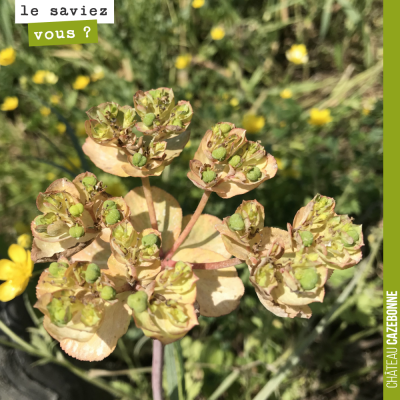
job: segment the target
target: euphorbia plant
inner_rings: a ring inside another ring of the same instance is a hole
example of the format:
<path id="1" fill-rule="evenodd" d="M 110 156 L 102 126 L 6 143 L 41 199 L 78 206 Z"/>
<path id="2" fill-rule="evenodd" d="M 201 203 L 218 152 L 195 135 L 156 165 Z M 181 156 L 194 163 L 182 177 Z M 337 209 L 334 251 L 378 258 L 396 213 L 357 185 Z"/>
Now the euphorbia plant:
<path id="1" fill-rule="evenodd" d="M 32 257 L 35 262 L 52 262 L 42 274 L 37 287 L 37 306 L 44 314 L 44 326 L 51 336 L 58 340 L 66 353 L 81 360 L 102 360 L 113 351 L 119 338 L 127 332 L 131 317 L 144 334 L 154 339 L 153 362 L 153 392 L 155 400 L 161 398 L 162 346 L 180 339 L 197 324 L 200 315 L 216 317 L 230 313 L 237 307 L 245 291 L 234 266 L 246 262 L 250 271 L 250 279 L 262 304 L 271 312 L 282 317 L 311 317 L 309 303 L 323 301 L 325 283 L 333 270 L 351 267 L 360 261 L 363 242 L 361 227 L 354 225 L 349 217 L 334 214 L 334 199 L 318 195 L 297 213 L 292 224 L 284 230 L 264 226 L 264 207 L 255 200 L 242 202 L 234 214 L 222 220 L 202 212 L 212 192 L 225 199 L 248 192 L 276 175 L 277 167 L 274 157 L 266 152 L 260 143 L 246 140 L 246 131 L 229 122 L 219 122 L 207 131 L 190 165 L 188 177 L 196 186 L 205 191 L 193 215 L 183 217 L 181 208 L 172 195 L 156 187 L 150 187 L 149 176 L 156 176 L 180 154 L 189 138 L 188 128 L 193 114 L 192 106 L 186 101 L 175 102 L 172 89 L 160 88 L 146 92 L 138 91 L 134 97 L 134 108 L 106 102 L 89 110 L 86 126 L 88 137 L 82 149 L 100 169 L 116 175 L 141 177 L 143 185 L 130 191 L 124 198 L 108 196 L 105 186 L 90 172 L 79 175 L 71 182 L 65 178 L 53 182 L 46 191 L 38 195 L 37 208 L 43 213 L 32 222 L 33 242 Z"/>

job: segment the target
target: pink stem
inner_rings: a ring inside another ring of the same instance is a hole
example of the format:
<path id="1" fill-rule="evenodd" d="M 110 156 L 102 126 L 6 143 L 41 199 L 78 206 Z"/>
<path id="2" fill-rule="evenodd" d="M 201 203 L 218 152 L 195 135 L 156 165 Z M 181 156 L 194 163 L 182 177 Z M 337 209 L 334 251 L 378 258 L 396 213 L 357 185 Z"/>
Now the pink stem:
<path id="1" fill-rule="evenodd" d="M 195 224 L 202 213 L 205 207 L 212 192 L 210 191 L 204 191 L 203 195 L 201 199 L 195 212 L 191 218 L 189 222 L 177 240 L 174 244 L 172 248 L 165 257 L 167 261 L 171 259 L 177 250 L 189 234 Z"/>
<path id="2" fill-rule="evenodd" d="M 230 259 L 223 261 L 211 263 L 192 263 L 193 269 L 206 270 L 213 270 L 225 268 L 232 266 L 238 265 L 244 262 L 242 260 L 235 258 L 231 259 Z"/>
<path id="3" fill-rule="evenodd" d="M 153 342 L 152 370 L 152 384 L 153 400 L 163 400 L 162 381 L 164 350 L 163 344 L 159 341 L 155 339 Z"/>

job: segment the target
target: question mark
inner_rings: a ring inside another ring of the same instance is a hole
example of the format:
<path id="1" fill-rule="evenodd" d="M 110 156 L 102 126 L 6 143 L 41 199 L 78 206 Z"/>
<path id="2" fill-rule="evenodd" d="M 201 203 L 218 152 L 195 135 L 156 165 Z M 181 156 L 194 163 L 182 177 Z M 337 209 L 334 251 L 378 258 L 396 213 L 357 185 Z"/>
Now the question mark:
<path id="1" fill-rule="evenodd" d="M 88 35 L 91 29 L 90 27 L 86 26 L 84 28 L 84 32 L 86 32 L 86 38 L 88 38 Z"/>

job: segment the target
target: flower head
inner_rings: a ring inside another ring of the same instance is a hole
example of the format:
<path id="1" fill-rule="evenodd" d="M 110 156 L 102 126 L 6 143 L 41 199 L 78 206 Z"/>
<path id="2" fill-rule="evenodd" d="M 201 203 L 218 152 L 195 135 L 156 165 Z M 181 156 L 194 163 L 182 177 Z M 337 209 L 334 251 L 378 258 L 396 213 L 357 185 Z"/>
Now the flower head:
<path id="1" fill-rule="evenodd" d="M 18 236 L 17 240 L 17 244 L 22 247 L 26 249 L 30 248 L 32 243 L 32 238 L 30 234 L 29 234 L 26 233 L 19 236 Z"/>
<path id="2" fill-rule="evenodd" d="M 280 92 L 280 97 L 284 99 L 288 99 L 292 97 L 293 95 L 292 91 L 289 89 L 285 89 Z"/>
<path id="3" fill-rule="evenodd" d="M 321 126 L 326 124 L 332 121 L 332 118 L 329 109 L 323 109 L 321 110 L 316 108 L 312 108 L 310 112 L 310 118 L 308 121 L 309 124 L 316 126 Z"/>
<path id="4" fill-rule="evenodd" d="M 195 8 L 200 8 L 204 6 L 205 0 L 193 0 L 192 3 L 192 7 Z"/>
<path id="5" fill-rule="evenodd" d="M 242 122 L 243 128 L 249 133 L 257 133 L 264 127 L 265 123 L 265 119 L 263 116 L 259 116 L 252 114 L 247 114 L 243 116 Z"/>
<path id="6" fill-rule="evenodd" d="M 103 68 L 100 66 L 96 66 L 93 73 L 92 73 L 90 77 L 93 82 L 95 82 L 99 80 L 104 79 L 105 76 Z"/>
<path id="7" fill-rule="evenodd" d="M 18 106 L 19 102 L 17 97 L 13 96 L 15 97 L 6 97 L 0 107 L 2 111 L 10 111 L 15 110 Z"/>
<path id="8" fill-rule="evenodd" d="M 298 65 L 301 64 L 306 64 L 308 61 L 308 55 L 306 46 L 304 44 L 300 44 L 298 45 L 292 45 L 292 46 L 286 53 L 286 58 L 291 62 Z"/>
<path id="9" fill-rule="evenodd" d="M 176 58 L 175 65 L 176 68 L 179 69 L 183 69 L 187 68 L 190 64 L 192 57 L 190 54 L 182 54 Z"/>
<path id="10" fill-rule="evenodd" d="M 212 39 L 217 41 L 223 39 L 225 36 L 225 31 L 223 27 L 221 26 L 217 26 L 212 29 L 210 33 L 212 38 Z"/>
<path id="11" fill-rule="evenodd" d="M 57 75 L 56 75 L 52 72 L 45 70 L 38 70 L 34 75 L 32 78 L 32 81 L 37 84 L 45 84 L 43 83 L 53 84 L 57 83 L 58 79 Z"/>
<path id="12" fill-rule="evenodd" d="M 62 97 L 61 93 L 56 95 L 51 95 L 50 97 L 50 101 L 51 103 L 56 105 L 57 103 L 58 105 Z"/>
<path id="13" fill-rule="evenodd" d="M 51 114 L 51 109 L 47 107 L 44 106 L 39 109 L 41 115 L 46 117 L 47 116 Z"/>
<path id="14" fill-rule="evenodd" d="M 78 76 L 72 86 L 74 90 L 82 90 L 86 88 L 86 87 L 90 82 L 90 78 L 89 76 L 85 76 L 81 75 L 79 76 Z"/>
<path id="15" fill-rule="evenodd" d="M 230 105 L 233 107 L 237 107 L 239 105 L 239 101 L 238 99 L 234 97 L 234 99 L 233 97 L 230 101 Z"/>
<path id="16" fill-rule="evenodd" d="M 65 124 L 61 122 L 58 122 L 56 126 L 56 130 L 61 134 L 65 133 L 66 129 L 67 128 Z"/>
<path id="17" fill-rule="evenodd" d="M 8 255 L 11 260 L 5 259 L 0 260 L 0 280 L 7 281 L 0 285 L 0 301 L 7 302 L 22 294 L 26 287 L 32 274 L 33 266 L 33 262 L 30 256 L 30 251 L 26 251 L 22 246 L 13 243 L 8 250 Z"/>
<path id="18" fill-rule="evenodd" d="M 16 53 L 15 51 L 11 46 L 0 51 L 0 65 L 3 66 L 7 66 L 13 64 L 16 58 Z"/>

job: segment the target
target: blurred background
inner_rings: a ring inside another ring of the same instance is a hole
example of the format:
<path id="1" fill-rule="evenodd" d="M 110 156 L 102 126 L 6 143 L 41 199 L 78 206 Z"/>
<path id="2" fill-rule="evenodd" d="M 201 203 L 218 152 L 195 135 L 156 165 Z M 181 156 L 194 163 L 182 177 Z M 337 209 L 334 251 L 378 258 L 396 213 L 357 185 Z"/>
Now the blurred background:
<path id="1" fill-rule="evenodd" d="M 382 399 L 382 263 L 379 249 L 382 238 L 382 0 L 156 0 L 115 1 L 115 25 L 99 25 L 99 44 L 39 47 L 29 47 L 27 25 L 14 25 L 14 0 L 0 0 L 0 258 L 6 258 L 9 245 L 29 239 L 30 223 L 37 214 L 35 197 L 57 178 L 72 178 L 84 171 L 94 172 L 107 186 L 112 196 L 122 196 L 141 183 L 139 179 L 111 176 L 96 168 L 80 149 L 86 137 L 84 126 L 86 109 L 107 101 L 131 105 L 134 92 L 164 86 L 173 88 L 176 99 L 190 100 L 195 113 L 190 127 L 191 139 L 183 152 L 160 177 L 151 178 L 151 184 L 170 192 L 180 203 L 185 214 L 193 212 L 202 194 L 186 177 L 189 162 L 206 130 L 219 121 L 230 121 L 248 130 L 250 140 L 259 140 L 278 161 L 278 176 L 247 194 L 227 200 L 212 195 L 205 211 L 221 218 L 232 214 L 244 199 L 256 199 L 265 206 L 266 225 L 285 228 L 300 208 L 318 193 L 336 198 L 338 213 L 352 215 L 356 224 L 363 224 L 365 243 L 362 275 L 356 273 L 360 266 L 332 274 L 324 303 L 311 305 L 313 316 L 311 321 L 280 319 L 268 312 L 258 301 L 244 268 L 238 271 L 247 289 L 239 308 L 225 318 L 200 318 L 199 325 L 177 344 L 167 346 L 172 374 L 165 373 L 165 386 L 170 399 L 284 399 Z M 7 346 L 0 332 L 0 399 L 62 399 L 99 398 L 151 399 L 150 379 L 151 343 L 133 323 L 113 354 L 101 363 L 79 363 L 63 355 L 41 327 L 34 310 L 36 277 L 32 278 L 24 295 L 8 303 L 0 303 L 0 317 L 22 337 L 45 353 L 38 358 Z M 293 44 L 308 52 L 308 63 L 289 62 Z M 35 271 L 46 266 L 37 264 Z"/>

